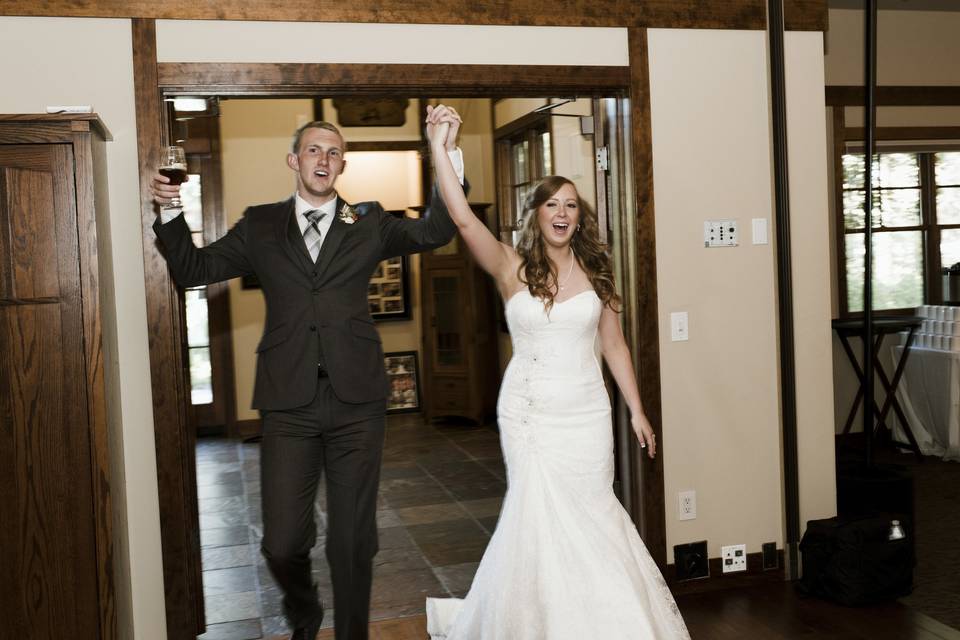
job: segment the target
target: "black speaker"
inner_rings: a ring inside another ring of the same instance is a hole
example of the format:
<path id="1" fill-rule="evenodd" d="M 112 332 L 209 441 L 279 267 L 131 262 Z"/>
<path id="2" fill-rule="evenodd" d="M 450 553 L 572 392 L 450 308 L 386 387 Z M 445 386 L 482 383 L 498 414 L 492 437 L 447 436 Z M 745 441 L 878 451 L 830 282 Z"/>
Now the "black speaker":
<path id="1" fill-rule="evenodd" d="M 861 462 L 840 462 L 837 467 L 837 494 L 838 516 L 842 518 L 853 519 L 880 514 L 884 514 L 900 521 L 910 545 L 911 561 L 915 556 L 915 523 L 914 486 L 912 474 L 909 469 L 901 465 L 889 464 L 867 465 Z"/>
<path id="2" fill-rule="evenodd" d="M 865 516 L 840 517 L 810 521 L 799 546 L 802 556 L 803 575 L 797 586 L 798 590 L 808 595 L 818 596 L 848 606 L 868 605 L 889 601 L 908 594 L 912 591 L 913 562 L 912 541 L 903 529 L 896 524 L 897 519 L 887 514 Z"/>

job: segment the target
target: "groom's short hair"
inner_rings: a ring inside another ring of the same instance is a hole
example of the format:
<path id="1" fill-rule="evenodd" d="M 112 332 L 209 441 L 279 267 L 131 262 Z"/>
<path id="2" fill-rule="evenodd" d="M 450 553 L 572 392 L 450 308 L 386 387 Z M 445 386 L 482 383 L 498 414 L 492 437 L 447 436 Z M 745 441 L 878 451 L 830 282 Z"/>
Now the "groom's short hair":
<path id="1" fill-rule="evenodd" d="M 343 151 L 346 152 L 347 143 L 339 129 L 331 123 L 325 121 L 316 120 L 307 123 L 298 128 L 293 135 L 292 150 L 294 154 L 298 153 L 302 138 L 305 132 L 309 129 L 322 129 L 330 131 L 336 134 L 340 137 L 343 144 Z"/>

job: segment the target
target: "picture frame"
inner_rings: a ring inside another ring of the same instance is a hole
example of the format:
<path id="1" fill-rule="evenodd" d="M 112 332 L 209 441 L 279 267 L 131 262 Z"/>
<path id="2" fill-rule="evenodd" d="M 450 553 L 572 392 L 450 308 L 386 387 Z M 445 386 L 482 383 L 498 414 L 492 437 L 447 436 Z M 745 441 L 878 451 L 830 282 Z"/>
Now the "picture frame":
<path id="1" fill-rule="evenodd" d="M 403 98 L 381 97 L 339 97 L 333 99 L 333 105 L 337 112 L 337 118 L 340 125 L 347 127 L 378 127 L 391 126 L 396 127 L 403 126 L 406 122 L 406 111 L 409 104 L 409 99 Z"/>
<path id="2" fill-rule="evenodd" d="M 411 308 L 409 288 L 409 256 L 397 256 L 383 261 L 379 263 L 368 285 L 368 302 L 370 314 L 374 321 L 386 321 L 407 320 L 411 319 Z M 387 212 L 398 217 L 403 217 L 406 213 L 402 210 Z"/>
<path id="3" fill-rule="evenodd" d="M 418 353 L 414 351 L 404 351 L 402 352 L 389 352 L 384 354 L 385 368 L 388 380 L 387 414 L 420 412 L 421 406 L 418 361 Z"/>

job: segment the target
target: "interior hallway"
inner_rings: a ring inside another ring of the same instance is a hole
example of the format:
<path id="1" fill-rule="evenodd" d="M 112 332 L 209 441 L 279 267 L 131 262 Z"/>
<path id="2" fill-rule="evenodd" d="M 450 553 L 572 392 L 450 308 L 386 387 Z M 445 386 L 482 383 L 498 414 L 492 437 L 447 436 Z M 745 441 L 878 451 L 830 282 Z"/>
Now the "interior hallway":
<path id="1" fill-rule="evenodd" d="M 464 596 L 495 525 L 506 484 L 497 431 L 491 427 L 425 424 L 419 415 L 388 416 L 378 513 L 381 549 L 375 559 L 375 575 L 371 607 L 371 620 L 386 620 L 422 614 L 426 596 Z M 203 640 L 250 640 L 289 633 L 281 612 L 281 597 L 259 552 L 262 529 L 260 502 L 259 445 L 214 438 L 200 439 L 197 448 L 197 475 L 207 633 L 199 637 Z M 317 499 L 318 531 L 322 533 L 313 552 L 314 575 L 328 609 L 324 627 L 332 626 L 332 588 L 324 555 L 325 493 L 321 485 Z"/>

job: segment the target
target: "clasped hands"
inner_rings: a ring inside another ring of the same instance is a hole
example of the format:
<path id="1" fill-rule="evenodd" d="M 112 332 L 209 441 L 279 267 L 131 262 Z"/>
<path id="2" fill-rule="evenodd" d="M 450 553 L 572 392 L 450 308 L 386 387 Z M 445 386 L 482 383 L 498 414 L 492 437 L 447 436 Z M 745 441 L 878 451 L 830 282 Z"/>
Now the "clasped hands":
<path id="1" fill-rule="evenodd" d="M 435 106 L 427 105 L 426 130 L 428 139 L 432 147 L 445 149 L 447 151 L 452 151 L 456 149 L 456 143 L 459 130 L 462 123 L 462 119 L 455 109 L 445 105 L 440 104 Z"/>

